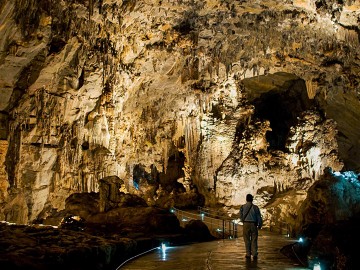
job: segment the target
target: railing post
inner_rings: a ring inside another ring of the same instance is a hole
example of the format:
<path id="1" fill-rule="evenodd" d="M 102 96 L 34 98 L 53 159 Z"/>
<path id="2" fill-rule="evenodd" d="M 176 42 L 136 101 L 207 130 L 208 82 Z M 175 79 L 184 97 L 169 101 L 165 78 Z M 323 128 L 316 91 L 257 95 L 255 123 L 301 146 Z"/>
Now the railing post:
<path id="1" fill-rule="evenodd" d="M 223 240 L 225 237 L 225 221 L 223 218 L 222 222 L 223 220 L 223 227 L 222 225 L 223 229 Z"/>
<path id="2" fill-rule="evenodd" d="M 233 237 L 232 236 L 232 229 L 230 220 L 227 220 L 228 226 L 229 236 Z"/>
<path id="3" fill-rule="evenodd" d="M 232 235 L 234 239 L 235 237 L 235 225 L 234 227 L 235 223 L 232 221 L 234 220 L 231 221 L 232 225 Z"/>
<path id="4" fill-rule="evenodd" d="M 182 210 L 180 213 L 180 218 L 182 225 L 184 225 L 183 216 Z"/>
<path id="5" fill-rule="evenodd" d="M 233 228 L 232 223 L 229 219 L 228 221 L 229 227 L 229 234 L 231 237 L 232 239 L 233 237 Z"/>
<path id="6" fill-rule="evenodd" d="M 234 231 L 234 238 L 237 238 L 237 225 L 234 221 L 233 223 Z"/>

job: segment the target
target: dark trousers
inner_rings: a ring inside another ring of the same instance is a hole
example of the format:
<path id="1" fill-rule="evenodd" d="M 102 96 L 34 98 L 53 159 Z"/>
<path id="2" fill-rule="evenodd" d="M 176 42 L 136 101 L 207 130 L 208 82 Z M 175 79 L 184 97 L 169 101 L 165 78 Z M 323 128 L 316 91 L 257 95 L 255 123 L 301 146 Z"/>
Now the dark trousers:
<path id="1" fill-rule="evenodd" d="M 246 251 L 246 255 L 249 256 L 251 255 L 256 256 L 258 255 L 258 231 L 257 227 L 255 223 L 245 222 L 243 224 L 243 236 L 245 244 Z"/>

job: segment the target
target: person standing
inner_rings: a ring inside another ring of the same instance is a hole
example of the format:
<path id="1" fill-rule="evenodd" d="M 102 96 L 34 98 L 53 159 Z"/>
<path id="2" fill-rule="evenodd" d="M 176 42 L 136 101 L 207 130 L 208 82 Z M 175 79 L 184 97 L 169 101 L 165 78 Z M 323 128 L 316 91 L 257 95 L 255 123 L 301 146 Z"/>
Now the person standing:
<path id="1" fill-rule="evenodd" d="M 243 223 L 243 235 L 246 251 L 246 259 L 250 259 L 252 254 L 254 260 L 256 260 L 258 256 L 258 229 L 261 229 L 262 225 L 262 217 L 260 212 L 259 207 L 253 204 L 253 197 L 251 194 L 247 194 L 246 199 L 246 203 L 240 207 L 240 219 Z"/>

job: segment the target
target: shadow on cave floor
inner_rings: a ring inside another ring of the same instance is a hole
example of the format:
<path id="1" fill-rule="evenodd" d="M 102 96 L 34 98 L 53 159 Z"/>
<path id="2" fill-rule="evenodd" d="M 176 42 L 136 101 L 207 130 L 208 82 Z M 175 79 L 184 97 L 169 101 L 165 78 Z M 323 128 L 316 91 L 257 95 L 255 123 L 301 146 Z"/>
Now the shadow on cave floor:
<path id="1" fill-rule="evenodd" d="M 145 270 L 156 269 L 218 269 L 224 270 L 229 269 L 266 269 L 270 270 L 274 269 L 309 269 L 295 263 L 281 253 L 280 250 L 283 246 L 296 242 L 296 240 L 292 240 L 281 235 L 263 230 L 259 231 L 259 257 L 257 261 L 245 259 L 245 248 L 242 238 L 219 240 L 209 242 L 192 244 L 187 246 L 169 247 L 164 250 L 158 249 L 141 257 L 127 263 L 120 269 L 141 269 Z"/>

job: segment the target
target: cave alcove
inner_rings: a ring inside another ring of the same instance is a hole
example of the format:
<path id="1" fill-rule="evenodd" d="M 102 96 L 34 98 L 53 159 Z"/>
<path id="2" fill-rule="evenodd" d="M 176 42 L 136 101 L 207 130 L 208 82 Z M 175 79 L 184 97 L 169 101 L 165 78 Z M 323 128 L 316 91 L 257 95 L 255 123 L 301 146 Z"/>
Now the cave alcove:
<path id="1" fill-rule="evenodd" d="M 151 173 L 147 172 L 143 166 L 138 164 L 134 166 L 133 171 L 133 184 L 137 190 L 141 189 L 142 184 L 146 182 L 149 186 L 150 185 L 156 186 L 160 184 L 164 190 L 170 193 L 174 190 L 182 192 L 185 192 L 185 189 L 182 184 L 177 182 L 178 178 L 183 178 L 185 175 L 183 170 L 185 159 L 185 155 L 181 152 L 177 151 L 173 151 L 172 155 L 170 155 L 167 161 L 166 170 L 162 172 L 158 172 L 157 168 L 153 165 L 151 165 Z"/>
<path id="2" fill-rule="evenodd" d="M 254 117 L 262 121 L 267 120 L 270 122 L 271 131 L 267 131 L 266 138 L 269 144 L 268 150 L 280 150 L 285 152 L 286 150 L 285 146 L 290 127 L 296 124 L 297 118 L 302 112 L 313 108 L 315 104 L 314 100 L 309 99 L 306 86 L 305 81 L 295 75 L 286 73 L 277 73 L 264 76 L 260 76 L 243 80 L 247 91 L 249 102 L 255 106 Z"/>
<path id="3" fill-rule="evenodd" d="M 149 173 L 145 170 L 144 166 L 143 166 L 140 164 L 136 164 L 133 169 L 133 184 L 134 186 L 138 191 L 141 187 L 142 183 L 144 183 L 144 181 L 148 184 L 153 185 L 157 185 L 158 181 L 158 176 L 159 174 L 155 166 L 153 165 L 151 165 L 151 172 Z"/>
<path id="4" fill-rule="evenodd" d="M 175 189 L 176 191 L 185 192 L 185 189 L 181 183 L 177 182 L 178 178 L 183 178 L 185 175 L 183 170 L 184 166 L 185 159 L 185 155 L 181 152 L 176 151 L 173 155 L 170 156 L 168 160 L 167 165 L 166 171 L 161 172 L 159 175 L 159 181 L 162 186 L 166 189 L 166 191 L 170 192 Z"/>

